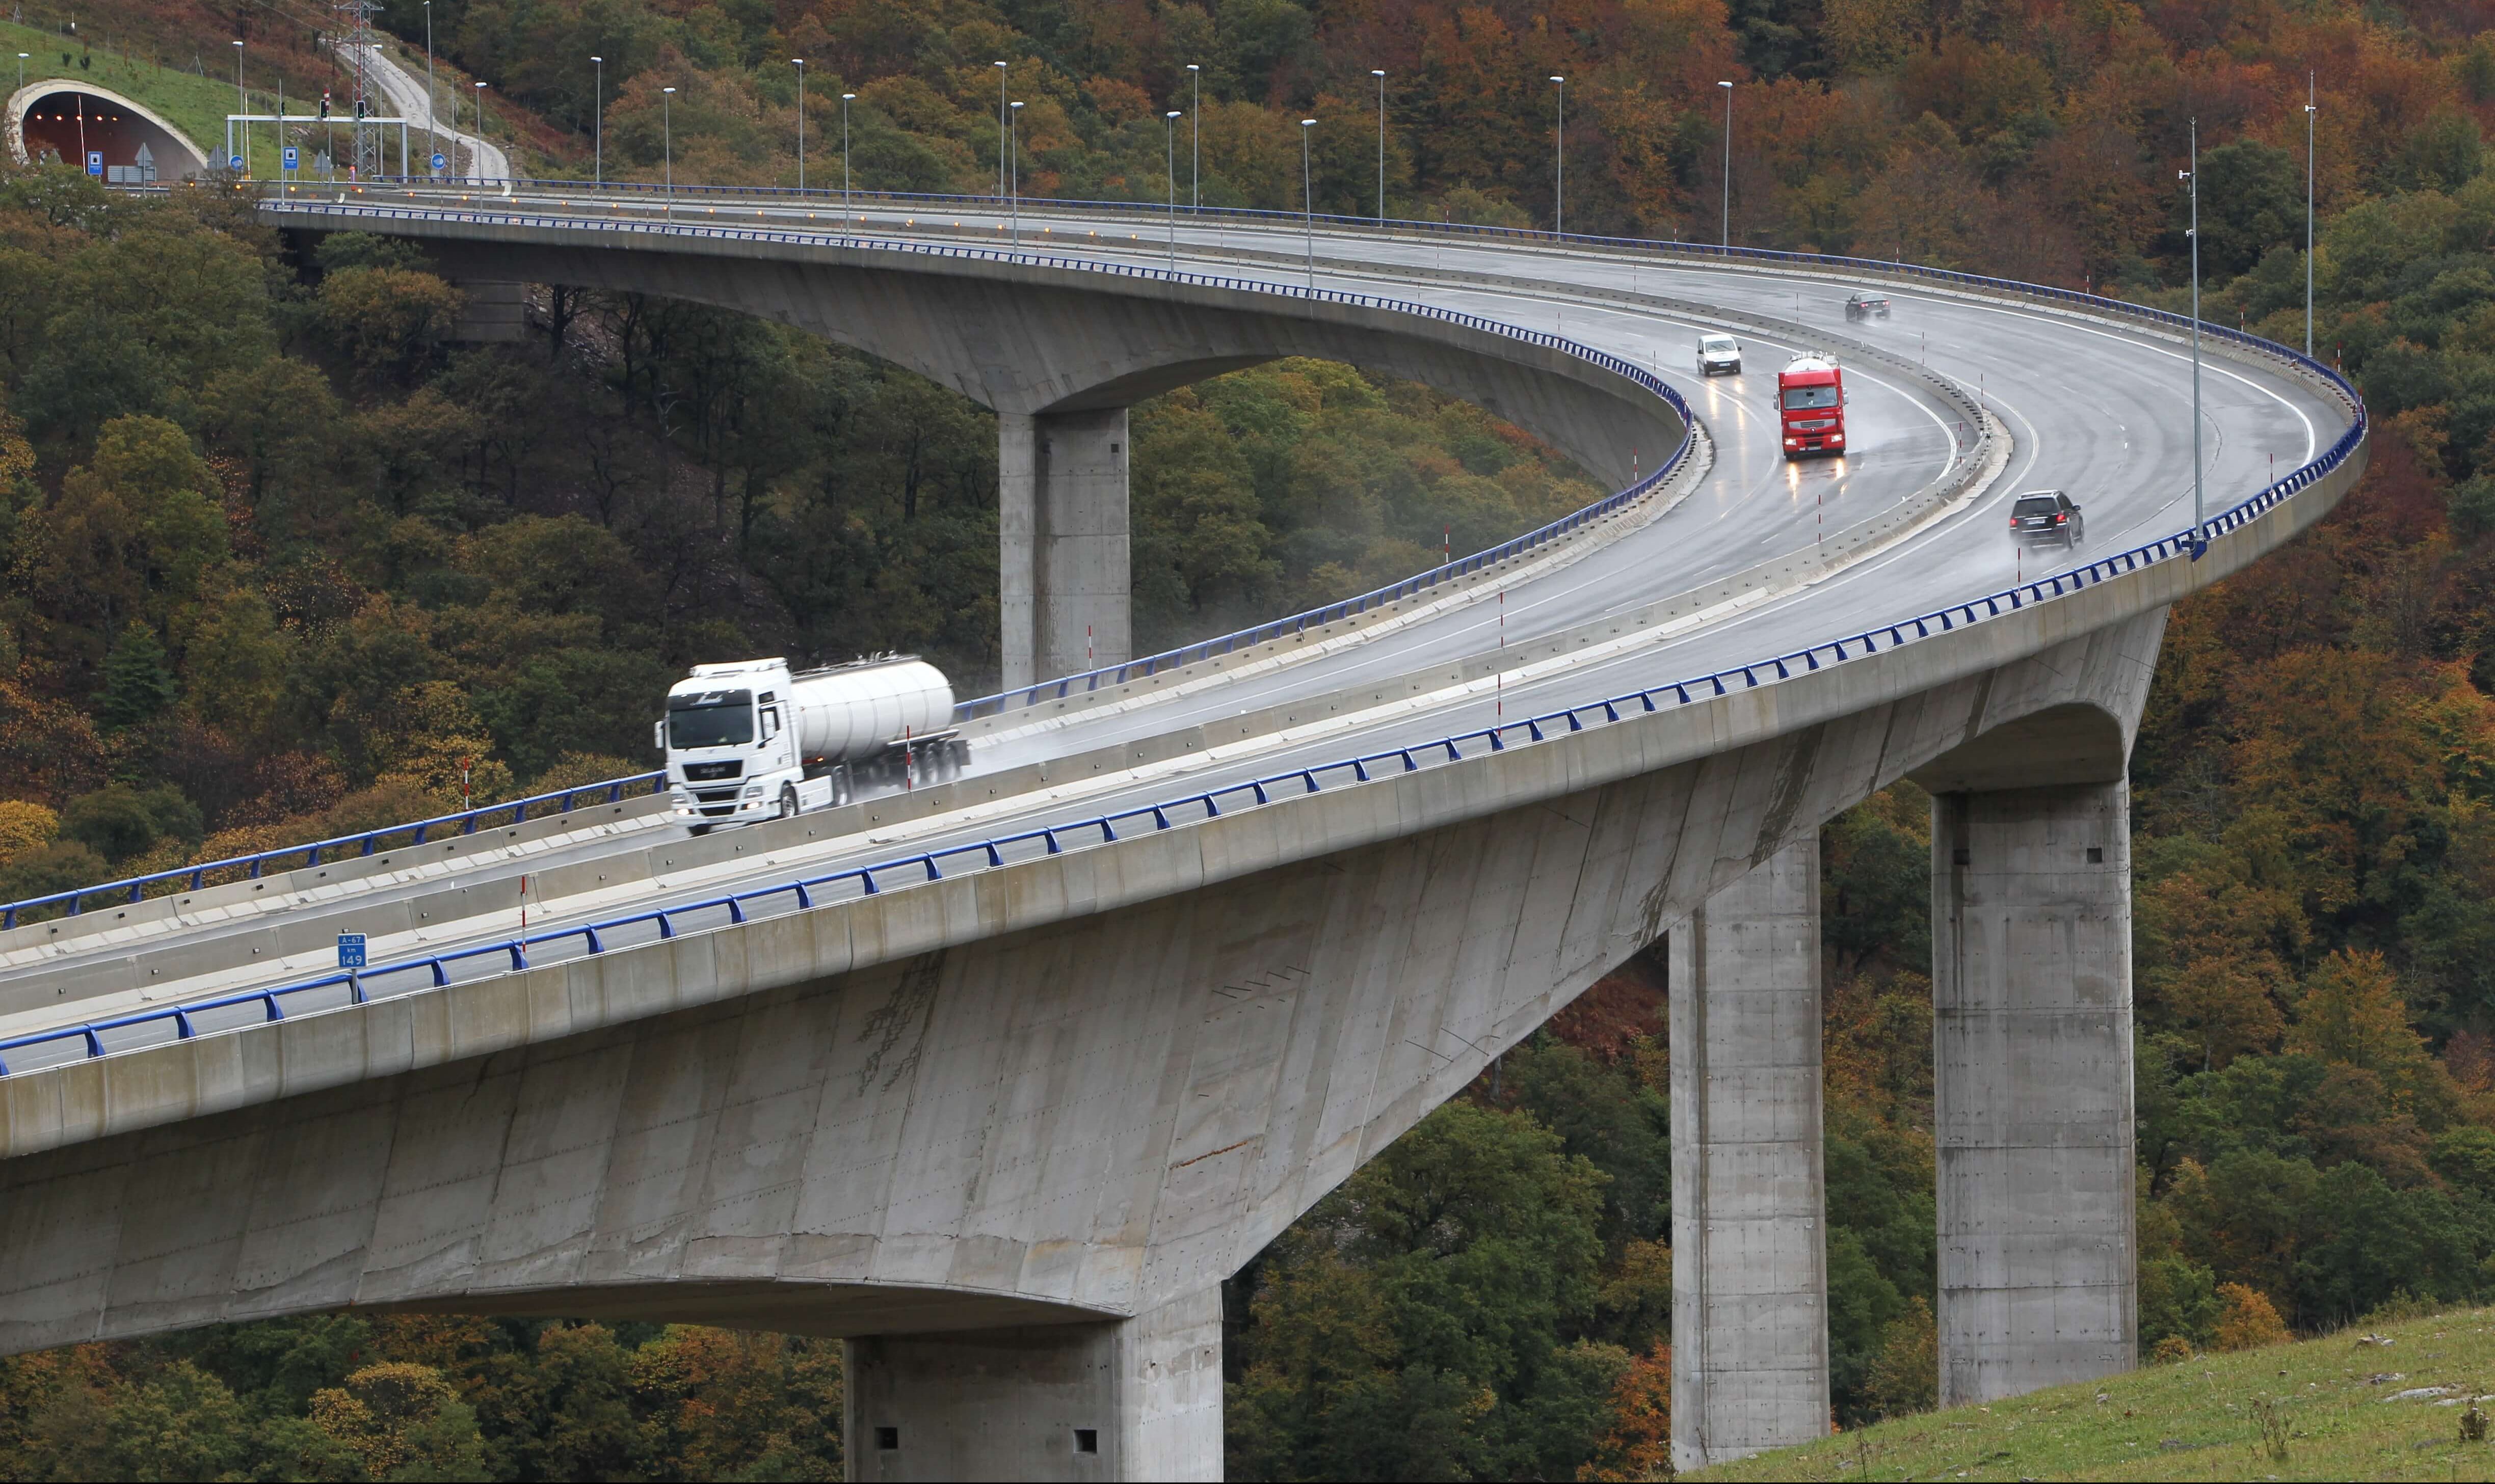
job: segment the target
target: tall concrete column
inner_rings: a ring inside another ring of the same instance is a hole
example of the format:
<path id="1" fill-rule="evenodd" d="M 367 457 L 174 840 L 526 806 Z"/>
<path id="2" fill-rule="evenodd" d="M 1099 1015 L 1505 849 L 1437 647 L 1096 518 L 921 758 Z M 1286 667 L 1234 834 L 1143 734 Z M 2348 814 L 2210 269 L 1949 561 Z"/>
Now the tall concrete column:
<path id="1" fill-rule="evenodd" d="M 1223 1467 L 1220 1290 L 1214 1287 L 1127 1320 L 859 1339 L 847 1345 L 846 1437 L 849 1480 L 1220 1480 Z"/>
<path id="2" fill-rule="evenodd" d="M 1785 849 L 1717 893 L 1669 934 L 1674 1316 L 1673 1450 L 1676 1468 L 1690 1469 L 1825 1436 L 1831 1420 L 1824 1216 L 1819 853 L 1815 837 Z"/>
<path id="3" fill-rule="evenodd" d="M 1003 683 L 1007 689 L 1123 661 L 1132 656 L 1128 490 L 1129 438 L 1127 409 L 1045 414 L 1000 413 L 1001 588 Z"/>
<path id="4" fill-rule="evenodd" d="M 464 297 L 449 339 L 463 343 L 519 343 L 527 339 L 527 306 L 529 284 L 517 282 L 463 280 L 454 285 Z"/>
<path id="5" fill-rule="evenodd" d="M 1982 1402 L 2126 1370 L 2135 1364 L 2137 1337 L 2132 1009 L 2127 783 L 1936 795 L 1933 805 L 1933 903 L 1940 1389 L 1942 1406 Z"/>

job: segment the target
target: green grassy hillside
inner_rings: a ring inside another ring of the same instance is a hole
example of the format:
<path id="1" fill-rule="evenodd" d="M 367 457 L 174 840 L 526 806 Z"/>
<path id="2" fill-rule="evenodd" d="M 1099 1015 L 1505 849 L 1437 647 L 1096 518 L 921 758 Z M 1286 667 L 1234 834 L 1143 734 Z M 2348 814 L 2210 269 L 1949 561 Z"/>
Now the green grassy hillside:
<path id="1" fill-rule="evenodd" d="M 15 53 L 26 51 L 25 80 L 58 77 L 113 91 L 146 105 L 175 125 L 213 162 L 221 152 L 226 115 L 235 109 L 235 93 L 230 70 L 221 81 L 212 69 L 219 63 L 231 69 L 231 54 L 203 60 L 212 70 L 206 76 L 99 49 L 84 51 L 48 30 L 0 21 L 0 76 L 11 89 L 15 88 Z M 273 101 L 253 90 L 254 111 L 273 111 Z M 263 129 L 262 145 L 274 138 Z M 78 66 L 82 53 L 89 65 Z"/>
<path id="2" fill-rule="evenodd" d="M 2495 1444 L 2462 1439 L 2462 1424 L 2475 1397 L 2495 1410 L 2495 1310 L 2470 1310 L 2314 1340 L 2147 1368 L 2102 1383 L 2061 1387 L 1992 1405 L 1894 1419 L 1803 1448 L 1781 1450 L 1684 1477 L 1709 1480 L 2097 1479 L 2147 1480 L 2385 1479 L 2482 1480 L 2495 1476 Z"/>

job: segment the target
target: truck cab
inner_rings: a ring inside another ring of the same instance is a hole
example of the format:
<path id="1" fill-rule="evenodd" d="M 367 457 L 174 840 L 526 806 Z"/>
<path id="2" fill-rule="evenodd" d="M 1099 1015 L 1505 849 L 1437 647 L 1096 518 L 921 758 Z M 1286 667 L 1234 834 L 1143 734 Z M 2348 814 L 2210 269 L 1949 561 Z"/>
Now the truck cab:
<path id="1" fill-rule="evenodd" d="M 784 659 L 695 666 L 689 678 L 671 686 L 656 740 L 662 753 L 676 816 L 700 833 L 715 825 L 782 815 L 837 802 L 837 778 L 805 779 L 790 720 L 791 675 Z"/>
<path id="2" fill-rule="evenodd" d="M 1847 446 L 1844 420 L 1845 395 L 1841 370 L 1832 358 L 1804 355 L 1794 360 L 1777 376 L 1777 401 L 1784 455 L 1790 462 L 1814 453 L 1843 454 Z"/>

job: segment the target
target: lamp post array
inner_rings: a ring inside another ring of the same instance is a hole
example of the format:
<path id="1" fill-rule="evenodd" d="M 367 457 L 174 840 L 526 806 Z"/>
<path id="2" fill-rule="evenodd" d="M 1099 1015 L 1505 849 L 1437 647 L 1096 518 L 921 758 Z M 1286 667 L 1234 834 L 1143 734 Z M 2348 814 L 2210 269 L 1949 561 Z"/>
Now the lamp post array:
<path id="1" fill-rule="evenodd" d="M 1000 136 L 999 197 L 1005 197 L 1008 188 L 1007 175 L 1008 142 L 1006 136 L 1011 125 L 1006 100 L 1008 63 L 1001 60 L 992 64 L 999 72 L 1000 93 Z"/>
<path id="2" fill-rule="evenodd" d="M 1304 193 L 1304 226 L 1306 248 L 1306 278 L 1308 287 L 1312 292 L 1313 283 L 1313 249 L 1312 176 L 1310 169 L 1309 141 L 1310 132 L 1318 121 L 1313 118 L 1305 118 L 1300 121 L 1302 130 Z"/>
<path id="3" fill-rule="evenodd" d="M 602 186 L 602 55 L 593 55 L 591 59 L 596 67 L 594 89 L 594 183 Z"/>
<path id="4" fill-rule="evenodd" d="M 1167 180 L 1168 225 L 1168 261 L 1170 269 L 1175 271 L 1175 241 L 1176 220 L 1174 137 L 1175 121 L 1181 116 L 1179 110 L 1168 110 L 1165 114 L 1165 172 Z"/>
<path id="5" fill-rule="evenodd" d="M 1725 107 L 1725 122 L 1723 134 L 1722 164 L 1721 246 L 1729 249 L 1730 147 L 1732 142 L 1734 85 L 1730 80 L 1719 80 L 1717 86 L 1724 90 Z"/>
<path id="6" fill-rule="evenodd" d="M 2315 125 L 2317 109 L 2314 74 L 2308 72 L 2308 101 L 2303 109 L 2307 126 L 2307 202 L 2304 263 L 2305 270 L 2304 352 L 2308 360 L 2312 357 L 2314 346 L 2314 235 Z"/>
<path id="7" fill-rule="evenodd" d="M 1385 218 L 1386 73 L 1382 70 L 1371 69 L 1371 76 L 1377 79 L 1377 144 L 1376 157 L 1377 192 L 1377 223 L 1382 227 Z"/>
<path id="8" fill-rule="evenodd" d="M 2201 338 L 2198 143 L 2198 117 L 2190 120 L 2189 167 L 2176 172 L 2188 195 L 2192 320 L 2192 399 L 2194 429 L 2194 560 L 2206 551 Z M 1186 64 L 1193 109 L 1163 112 L 1167 263 L 1175 271 L 1177 214 L 1175 126 L 1182 115 L 1190 119 L 1190 211 L 1201 211 L 1201 64 Z M 1006 97 L 1009 63 L 998 61 L 1001 125 L 999 193 L 1010 205 L 1012 242 L 1020 246 L 1019 116 L 1026 104 Z M 2315 133 L 2319 94 L 2309 72 L 2306 121 L 2305 354 L 2311 356 L 2314 344 Z M 1318 119 L 1302 118 L 1301 127 L 1305 285 L 1314 289 L 1312 133 Z M 1554 233 L 1565 233 L 1565 76 L 1554 74 L 1547 78 L 1555 85 Z M 1729 249 L 1734 82 L 1719 79 L 1725 102 L 1718 245 Z M 1386 71 L 1371 69 L 1377 83 L 1376 225 L 1385 224 Z M 844 210 L 854 210 L 850 110 L 856 92 L 840 93 Z M 665 213 L 673 218 L 672 101 L 677 87 L 662 87 Z M 597 71 L 594 86 L 595 181 L 602 185 L 603 55 L 592 55 Z M 796 72 L 798 190 L 805 191 L 805 58 L 790 58 Z M 246 112 L 242 41 L 235 41 L 237 113 Z M 475 82 L 480 167 L 484 131 L 484 80 Z M 426 0 L 429 124 L 432 82 L 430 0 Z M 248 126 L 243 126 L 241 149 L 248 172 Z M 18 52 L 20 89 L 29 53 Z"/>
<path id="9" fill-rule="evenodd" d="M 2190 211 L 2190 270 L 2191 274 L 2193 472 L 2194 523 L 2191 559 L 2198 561 L 2206 550 L 2204 514 L 2202 412 L 2201 313 L 2200 246 L 2198 232 L 2197 119 L 2190 121 L 2190 167 L 2177 173 L 2188 185 Z"/>
<path id="10" fill-rule="evenodd" d="M 1199 64 L 1187 64 L 1186 71 L 1189 74 L 1192 91 L 1190 111 L 1191 140 L 1191 178 L 1190 212 L 1201 212 L 1200 175 L 1201 154 L 1201 68 Z"/>
<path id="11" fill-rule="evenodd" d="M 1555 235 L 1564 235 L 1564 76 L 1554 75 L 1549 79 L 1556 85 L 1557 101 L 1555 133 Z"/>

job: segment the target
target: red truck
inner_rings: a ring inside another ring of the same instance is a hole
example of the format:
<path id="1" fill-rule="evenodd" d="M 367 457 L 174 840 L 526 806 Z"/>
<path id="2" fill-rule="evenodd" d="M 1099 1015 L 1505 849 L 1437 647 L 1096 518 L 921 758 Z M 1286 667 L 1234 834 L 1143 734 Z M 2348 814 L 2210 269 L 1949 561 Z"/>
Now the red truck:
<path id="1" fill-rule="evenodd" d="M 1808 453 L 1844 453 L 1846 446 L 1844 420 L 1845 397 L 1841 371 L 1832 359 L 1807 355 L 1796 358 L 1777 376 L 1777 392 L 1784 453 L 1787 460 L 1797 460 Z"/>

